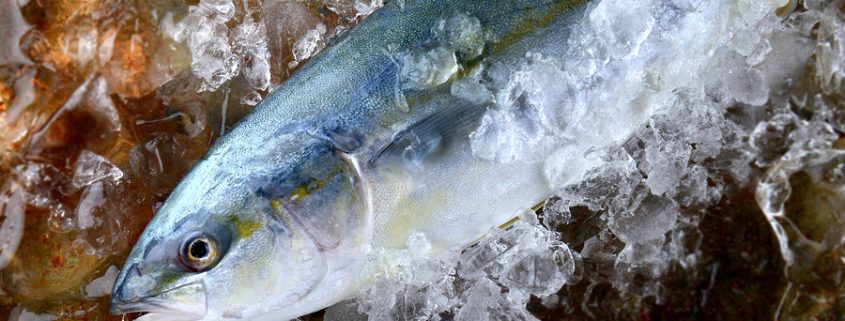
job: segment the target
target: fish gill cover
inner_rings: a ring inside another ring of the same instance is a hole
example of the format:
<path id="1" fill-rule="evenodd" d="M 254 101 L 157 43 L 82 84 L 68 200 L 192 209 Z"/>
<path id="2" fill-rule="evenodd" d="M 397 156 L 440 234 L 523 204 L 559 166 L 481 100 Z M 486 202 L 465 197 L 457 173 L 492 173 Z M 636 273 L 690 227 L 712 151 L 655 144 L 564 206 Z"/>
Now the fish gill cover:
<path id="1" fill-rule="evenodd" d="M 567 50 L 554 55 L 531 55 L 514 69 L 486 71 L 487 83 L 472 77 L 452 84 L 453 95 L 495 102 L 471 138 L 474 156 L 501 162 L 541 162 L 556 193 L 547 200 L 539 217 L 528 209 L 512 227 L 494 230 L 472 247 L 434 258 L 414 255 L 431 245 L 421 234 L 407 239 L 408 252 L 378 249 L 386 275 L 393 275 L 362 291 L 359 299 L 327 309 L 326 320 L 372 319 L 494 320 L 511 319 L 781 319 L 834 318 L 843 316 L 843 209 L 845 106 L 843 82 L 845 23 L 842 1 L 805 0 L 788 16 L 776 16 L 776 9 L 793 5 L 788 1 L 595 0 L 574 30 Z M 197 159 L 216 137 L 299 65 L 326 45 L 326 41 L 381 5 L 380 1 L 252 1 L 204 0 L 167 9 L 117 2 L 113 9 L 89 7 L 72 14 L 34 2 L 20 4 L 32 29 L 4 26 L 2 32 L 20 35 L 23 54 L 0 49 L 3 82 L 0 88 L 1 177 L 0 280 L 4 310 L 10 320 L 95 318 L 105 309 L 90 299 L 108 294 L 119 264 L 152 211 L 189 167 L 183 159 Z M 632 137 L 621 137 L 618 148 L 591 149 L 591 132 L 613 131 L 619 112 L 645 108 L 655 112 Z M 77 26 L 66 33 L 47 30 L 45 16 Z M 574 168 L 562 158 L 577 154 L 596 166 Z M 90 125 L 92 134 L 72 136 L 81 120 Z M 122 6 L 159 13 L 150 16 L 116 9 Z M 118 214 L 129 205 L 145 215 Z M 116 26 L 109 24 L 134 14 L 140 15 Z M 143 33 L 144 24 L 155 26 L 156 32 Z M 99 18 L 95 26 L 79 16 Z M 39 274 L 41 264 L 52 268 Z"/>

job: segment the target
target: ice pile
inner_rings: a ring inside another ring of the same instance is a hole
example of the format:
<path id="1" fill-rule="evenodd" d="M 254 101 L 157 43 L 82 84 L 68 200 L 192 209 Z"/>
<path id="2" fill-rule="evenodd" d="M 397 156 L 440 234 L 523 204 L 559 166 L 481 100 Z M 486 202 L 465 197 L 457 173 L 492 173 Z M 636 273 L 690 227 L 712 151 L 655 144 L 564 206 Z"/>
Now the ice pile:
<path id="1" fill-rule="evenodd" d="M 475 320 L 532 319 L 547 308 L 593 319 L 614 318 L 620 306 L 637 311 L 644 301 L 660 305 L 671 299 L 668 279 L 701 279 L 712 288 L 720 265 L 701 266 L 705 237 L 699 226 L 715 209 L 755 188 L 756 200 L 779 245 L 788 283 L 776 311 L 765 317 L 809 318 L 829 310 L 841 292 L 818 289 L 836 283 L 836 273 L 812 278 L 824 266 L 840 266 L 845 249 L 841 237 L 843 229 L 823 222 L 841 221 L 841 200 L 845 199 L 845 156 L 843 139 L 843 77 L 845 25 L 840 1 L 806 1 L 794 13 L 797 1 L 719 1 L 605 0 L 592 4 L 582 22 L 575 26 L 568 51 L 556 56 L 530 54 L 523 66 L 490 66 L 483 76 L 495 86 L 480 86 L 471 80 L 455 82 L 452 90 L 455 95 L 495 103 L 472 138 L 475 156 L 505 162 L 544 162 L 549 182 L 558 190 L 545 204 L 540 224 L 528 215 L 508 230 L 496 230 L 468 250 L 425 262 L 394 255 L 393 267 L 404 272 L 401 285 L 382 283 L 368 290 L 357 300 L 362 317 L 372 320 L 393 319 Z M 818 199 L 808 216 L 789 215 L 789 204 L 794 184 L 800 184 L 802 198 Z M 814 301 L 818 310 L 798 307 Z M 625 297 L 635 298 L 634 309 Z"/>
<path id="2" fill-rule="evenodd" d="M 327 40 L 350 27 L 362 17 L 367 15 L 383 5 L 382 1 L 345 1 L 329 0 L 318 3 L 339 15 L 339 25 L 327 26 L 309 11 L 308 4 L 294 1 L 272 0 L 259 3 L 240 3 L 230 0 L 201 0 L 198 4 L 190 7 L 188 14 L 177 22 L 172 13 L 166 13 L 160 27 L 163 34 L 176 42 L 185 43 L 191 54 L 191 72 L 202 81 L 197 91 L 216 91 L 229 81 L 238 76 L 243 76 L 250 90 L 243 94 L 242 102 L 253 106 L 270 90 L 280 83 L 272 79 L 272 74 L 278 74 L 281 68 L 294 68 L 321 50 L 326 44 Z M 292 48 L 286 48 L 287 37 L 297 37 Z M 281 29 L 290 26 L 296 26 L 290 29 Z"/>
<path id="3" fill-rule="evenodd" d="M 372 320 L 480 320 L 525 319 L 531 317 L 525 306 L 531 296 L 553 296 L 566 282 L 576 281 L 580 278 L 581 264 L 580 256 L 561 241 L 559 234 L 542 227 L 534 211 L 526 211 L 518 222 L 506 230 L 495 229 L 480 243 L 462 253 L 451 252 L 435 259 L 414 255 L 428 244 L 421 234 L 412 236 L 408 242 L 408 250 L 385 251 L 379 258 L 384 261 L 384 276 L 393 276 L 399 270 L 400 282 L 392 278 L 385 278 L 364 292 L 359 300 L 359 313 L 365 313 Z M 333 309 L 349 309 L 345 304 L 329 309 L 328 315 L 334 315 Z M 339 320 L 348 320 L 348 314 L 337 313 Z"/>

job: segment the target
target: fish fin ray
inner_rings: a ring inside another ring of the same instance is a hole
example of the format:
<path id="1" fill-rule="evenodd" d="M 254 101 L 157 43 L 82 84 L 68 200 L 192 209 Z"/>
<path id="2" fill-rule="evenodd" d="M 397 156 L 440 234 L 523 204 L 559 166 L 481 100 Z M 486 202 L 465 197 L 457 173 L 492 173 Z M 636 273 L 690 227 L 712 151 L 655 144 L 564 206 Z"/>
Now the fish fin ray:
<path id="1" fill-rule="evenodd" d="M 368 162 L 371 167 L 380 163 L 400 161 L 412 169 L 420 169 L 424 161 L 437 155 L 445 146 L 465 140 L 477 128 L 482 116 L 487 109 L 485 105 L 480 105 L 462 101 L 441 108 L 442 110 L 432 114 L 396 133 L 391 140 L 372 157 Z"/>

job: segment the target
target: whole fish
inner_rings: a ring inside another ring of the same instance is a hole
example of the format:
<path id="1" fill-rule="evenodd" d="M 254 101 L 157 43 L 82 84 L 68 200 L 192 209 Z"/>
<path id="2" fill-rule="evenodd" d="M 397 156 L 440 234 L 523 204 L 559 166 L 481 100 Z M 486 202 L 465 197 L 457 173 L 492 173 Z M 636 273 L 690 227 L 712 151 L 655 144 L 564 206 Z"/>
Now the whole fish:
<path id="1" fill-rule="evenodd" d="M 304 315 L 353 297 L 372 280 L 375 248 L 404 249 L 410 235 L 423 236 L 431 245 L 429 255 L 466 246 L 489 230 L 510 220 L 522 209 L 532 207 L 552 193 L 540 162 L 503 161 L 475 155 L 471 140 L 488 109 L 495 103 L 483 91 L 459 90 L 461 79 L 480 79 L 476 86 L 495 83 L 494 70 L 518 65 L 530 53 L 554 55 L 564 52 L 572 25 L 584 17 L 587 0 L 393 0 L 334 42 L 299 70 L 214 145 L 178 185 L 141 236 L 127 260 L 112 290 L 111 313 L 147 312 L 145 320 L 284 320 Z M 617 128 L 607 133 L 609 141 L 628 134 L 633 128 Z"/>

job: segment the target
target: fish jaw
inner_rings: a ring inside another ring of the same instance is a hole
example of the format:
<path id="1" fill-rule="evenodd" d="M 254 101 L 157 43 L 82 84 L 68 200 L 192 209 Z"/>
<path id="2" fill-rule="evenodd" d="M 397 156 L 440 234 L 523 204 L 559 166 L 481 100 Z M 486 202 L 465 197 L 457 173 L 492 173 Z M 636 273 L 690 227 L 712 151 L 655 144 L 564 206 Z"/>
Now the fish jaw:
<path id="1" fill-rule="evenodd" d="M 125 277 L 122 283 L 117 285 L 113 290 L 109 313 L 114 314 L 120 314 L 138 312 L 145 312 L 160 316 L 166 316 L 172 320 L 199 320 L 206 316 L 207 312 L 206 291 L 204 284 L 200 281 L 192 282 L 178 286 L 154 296 L 138 296 L 136 291 L 131 291 L 128 285 L 143 283 L 151 284 L 151 280 L 139 274 L 133 273 Z M 137 267 L 131 270 L 137 271 Z"/>
<path id="2" fill-rule="evenodd" d="M 324 252 L 329 271 L 323 280 L 313 288 L 310 292 L 293 303 L 244 312 L 240 317 L 241 320 L 260 321 L 271 321 L 292 320 L 327 308 L 339 302 L 349 300 L 359 295 L 361 290 L 371 284 L 374 273 L 374 268 L 365 249 L 361 247 L 353 248 L 343 247 Z M 218 320 L 221 318 L 212 316 L 212 312 L 201 320 Z"/>

